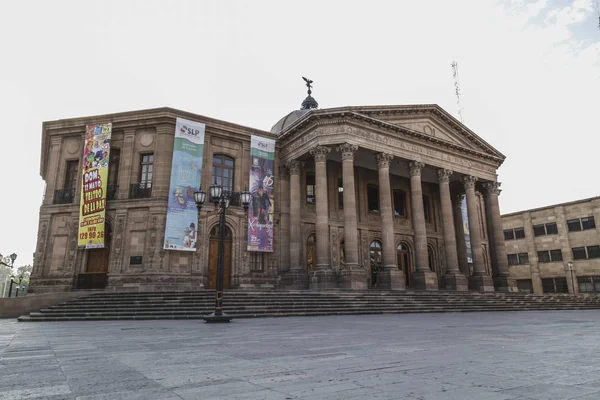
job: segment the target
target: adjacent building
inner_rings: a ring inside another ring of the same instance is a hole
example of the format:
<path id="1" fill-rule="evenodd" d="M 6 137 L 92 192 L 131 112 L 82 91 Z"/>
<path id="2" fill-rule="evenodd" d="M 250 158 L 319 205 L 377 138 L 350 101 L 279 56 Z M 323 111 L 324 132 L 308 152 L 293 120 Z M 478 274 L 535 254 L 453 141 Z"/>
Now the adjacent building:
<path id="1" fill-rule="evenodd" d="M 175 251 L 163 248 L 176 119 L 180 117 L 206 125 L 201 176 L 203 191 L 216 180 L 232 193 L 242 191 L 249 183 L 251 135 L 275 140 L 273 222 L 274 252 L 247 251 L 248 219 L 238 200 L 233 197 L 226 219 L 225 246 L 225 288 L 369 289 L 374 288 L 391 289 L 513 291 L 517 286 L 509 274 L 508 262 L 526 252 L 530 261 L 538 259 L 537 251 L 561 249 L 565 259 L 573 247 L 583 247 L 586 258 L 593 258 L 599 241 L 576 241 L 576 233 L 568 233 L 559 245 L 549 245 L 533 235 L 539 211 L 531 211 L 526 224 L 520 214 L 501 218 L 498 201 L 499 187 L 495 174 L 506 157 L 437 105 L 373 106 L 320 109 L 309 93 L 301 108 L 285 116 L 267 132 L 170 108 L 163 108 L 44 122 L 40 173 L 47 185 L 40 213 L 37 245 L 30 288 L 32 292 L 64 291 L 76 288 L 100 288 L 111 291 L 195 290 L 215 287 L 218 240 L 217 216 L 209 204 L 198 214 L 196 252 Z M 106 198 L 105 248 L 89 249 L 77 247 L 85 125 L 113 123 Z M 532 263 L 514 272 L 521 280 L 529 279 L 535 289 L 548 276 L 536 262 L 535 280 Z M 504 243 L 508 228 L 525 229 L 525 238 Z M 461 203 L 466 199 L 470 248 L 468 254 Z M 590 212 L 565 211 L 563 220 L 590 217 Z M 580 278 L 589 262 L 578 258 L 576 264 Z M 590 223 L 581 219 L 582 229 Z M 539 247 L 527 247 L 530 241 Z"/>
<path id="2" fill-rule="evenodd" d="M 600 231 L 595 222 L 600 219 L 600 197 L 586 199 L 503 215 L 502 220 L 507 255 L 511 277 L 515 278 L 519 290 L 537 293 L 600 293 Z"/>

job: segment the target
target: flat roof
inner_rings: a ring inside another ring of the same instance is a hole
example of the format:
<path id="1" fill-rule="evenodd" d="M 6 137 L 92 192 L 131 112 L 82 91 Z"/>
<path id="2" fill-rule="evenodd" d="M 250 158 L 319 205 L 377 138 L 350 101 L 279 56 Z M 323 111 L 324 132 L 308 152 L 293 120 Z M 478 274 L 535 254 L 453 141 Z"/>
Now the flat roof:
<path id="1" fill-rule="evenodd" d="M 530 212 L 539 211 L 559 206 L 564 206 L 577 204 L 587 202 L 591 202 L 589 201 L 600 199 L 600 196 L 597 196 L 593 197 L 567 202 L 550 205 L 536 208 L 528 209 L 516 212 L 506 214 L 502 214 L 501 217 L 505 217 L 517 215 L 522 214 L 526 212 Z"/>

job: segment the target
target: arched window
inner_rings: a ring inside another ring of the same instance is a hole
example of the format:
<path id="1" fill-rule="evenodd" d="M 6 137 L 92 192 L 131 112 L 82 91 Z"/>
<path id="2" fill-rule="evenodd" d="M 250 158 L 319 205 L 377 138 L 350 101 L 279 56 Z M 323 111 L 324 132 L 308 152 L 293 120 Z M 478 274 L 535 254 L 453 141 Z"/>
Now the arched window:
<path id="1" fill-rule="evenodd" d="M 316 237 L 314 233 L 313 233 L 308 236 L 307 240 L 306 255 L 307 268 L 309 275 L 313 271 L 316 265 Z"/>
<path id="2" fill-rule="evenodd" d="M 371 284 L 374 285 L 377 283 L 377 275 L 382 267 L 382 246 L 380 241 L 375 240 L 370 243 L 370 257 L 371 279 Z"/>
<path id="3" fill-rule="evenodd" d="M 372 184 L 368 184 L 367 187 L 367 200 L 368 210 L 369 212 L 378 213 L 380 212 L 379 203 L 379 192 L 378 185 Z"/>
<path id="4" fill-rule="evenodd" d="M 437 270 L 437 266 L 436 261 L 435 252 L 431 246 L 428 246 L 427 251 L 428 249 L 428 260 L 429 266 L 431 271 L 436 272 Z"/>
<path id="5" fill-rule="evenodd" d="M 209 184 L 214 184 L 221 185 L 224 191 L 233 192 L 234 172 L 234 159 L 225 155 L 220 155 L 218 154 L 213 156 L 212 173 L 212 180 Z"/>

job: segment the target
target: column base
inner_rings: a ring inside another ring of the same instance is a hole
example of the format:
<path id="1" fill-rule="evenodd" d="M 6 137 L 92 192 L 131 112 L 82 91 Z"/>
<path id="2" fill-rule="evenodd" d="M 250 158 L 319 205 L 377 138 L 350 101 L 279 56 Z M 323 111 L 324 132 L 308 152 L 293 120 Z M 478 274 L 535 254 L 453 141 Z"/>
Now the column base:
<path id="1" fill-rule="evenodd" d="M 474 275 L 469 278 L 469 289 L 475 291 L 490 292 L 494 292 L 494 284 L 492 278 L 486 275 Z"/>
<path id="2" fill-rule="evenodd" d="M 411 282 L 411 288 L 419 290 L 439 290 L 437 275 L 431 271 L 416 271 L 412 273 Z"/>
<path id="3" fill-rule="evenodd" d="M 337 277 L 335 272 L 331 269 L 329 265 L 317 265 L 314 271 L 310 274 L 309 279 L 309 286 L 310 290 L 320 290 L 337 289 Z"/>
<path id="4" fill-rule="evenodd" d="M 459 271 L 455 271 L 453 272 L 447 272 L 443 277 L 443 282 L 445 290 L 460 291 L 468 291 L 469 287 L 468 281 L 466 277 Z"/>
<path id="5" fill-rule="evenodd" d="M 294 270 L 285 272 L 283 275 L 280 282 L 280 286 L 283 288 L 293 290 L 304 290 L 308 289 L 308 274 L 304 271 L 292 271 Z"/>
<path id="6" fill-rule="evenodd" d="M 345 268 L 339 271 L 338 282 L 339 280 L 339 287 L 345 289 L 360 290 L 364 290 L 368 289 L 368 285 L 367 274 L 365 270 L 357 265 L 349 265 L 347 264 Z"/>
<path id="7" fill-rule="evenodd" d="M 494 277 L 493 279 L 495 290 L 501 292 L 516 292 L 518 291 L 515 279 L 511 278 L 507 273 L 506 275 L 499 275 Z"/>
<path id="8" fill-rule="evenodd" d="M 377 285 L 378 289 L 395 290 L 406 290 L 406 287 L 404 273 L 395 266 L 386 267 L 378 273 L 377 280 Z"/>

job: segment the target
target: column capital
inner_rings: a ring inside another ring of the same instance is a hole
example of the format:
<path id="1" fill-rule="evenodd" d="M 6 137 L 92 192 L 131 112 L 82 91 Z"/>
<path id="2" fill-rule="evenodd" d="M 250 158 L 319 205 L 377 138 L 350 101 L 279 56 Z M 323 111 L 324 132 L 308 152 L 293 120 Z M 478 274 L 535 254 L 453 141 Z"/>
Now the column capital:
<path id="1" fill-rule="evenodd" d="M 375 155 L 375 158 L 377 162 L 378 169 L 387 168 L 389 168 L 389 164 L 392 159 L 393 159 L 393 155 L 392 155 L 388 153 L 379 153 Z"/>
<path id="2" fill-rule="evenodd" d="M 319 145 L 314 148 L 310 150 L 310 154 L 314 157 L 315 162 L 326 162 L 328 156 L 331 151 L 331 149 L 327 147 Z"/>
<path id="3" fill-rule="evenodd" d="M 353 161 L 354 157 L 354 153 L 358 150 L 358 146 L 347 142 L 342 144 L 337 147 L 337 151 L 341 153 L 342 155 L 342 159 L 343 161 L 348 160 Z"/>
<path id="4" fill-rule="evenodd" d="M 289 169 L 291 175 L 298 175 L 300 174 L 300 170 L 304 164 L 304 162 L 297 160 L 292 160 L 285 164 L 285 166 Z"/>
<path id="5" fill-rule="evenodd" d="M 448 169 L 439 169 L 437 170 L 438 182 L 441 183 L 448 183 L 449 181 L 450 176 L 453 174 L 453 171 Z"/>
<path id="6" fill-rule="evenodd" d="M 478 178 L 474 176 L 472 176 L 468 175 L 470 176 L 465 176 L 461 177 L 461 182 L 462 182 L 465 189 L 473 189 L 475 188 L 475 184 L 478 180 Z"/>
<path id="7" fill-rule="evenodd" d="M 422 162 L 416 161 L 412 161 L 408 163 L 409 168 L 410 176 L 419 176 L 421 175 L 421 171 L 425 166 L 426 165 Z"/>
<path id="8" fill-rule="evenodd" d="M 487 182 L 483 184 L 483 187 L 485 194 L 490 195 L 499 195 L 501 192 L 500 185 L 501 187 L 501 182 L 493 181 L 495 182 Z"/>

